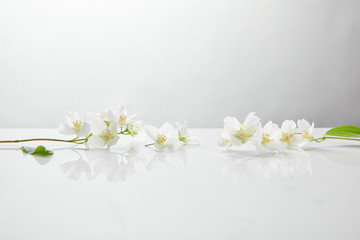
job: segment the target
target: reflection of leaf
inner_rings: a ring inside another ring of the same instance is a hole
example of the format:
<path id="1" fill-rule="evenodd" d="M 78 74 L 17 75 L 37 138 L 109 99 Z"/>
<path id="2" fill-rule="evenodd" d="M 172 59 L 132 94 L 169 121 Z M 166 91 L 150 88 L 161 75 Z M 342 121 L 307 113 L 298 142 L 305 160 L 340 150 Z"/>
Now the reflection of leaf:
<path id="1" fill-rule="evenodd" d="M 19 148 L 21 149 L 23 153 L 35 156 L 42 157 L 47 157 L 53 155 L 53 152 L 49 150 L 47 150 L 44 146 L 40 145 L 36 147 L 37 148 L 23 146 L 23 147 Z"/>
<path id="2" fill-rule="evenodd" d="M 360 138 L 360 128 L 355 126 L 347 125 L 343 125 L 345 126 L 341 126 L 330 129 L 325 135 L 332 136 L 349 137 Z"/>

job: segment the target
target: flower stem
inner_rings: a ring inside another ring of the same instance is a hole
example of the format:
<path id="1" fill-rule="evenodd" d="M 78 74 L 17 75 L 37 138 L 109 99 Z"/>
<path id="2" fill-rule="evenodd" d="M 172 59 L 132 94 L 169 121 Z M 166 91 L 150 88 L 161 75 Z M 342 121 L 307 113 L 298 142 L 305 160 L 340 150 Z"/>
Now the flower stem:
<path id="1" fill-rule="evenodd" d="M 145 147 L 151 146 L 155 144 L 156 143 L 149 143 L 151 144 L 146 144 Z"/>
<path id="2" fill-rule="evenodd" d="M 339 137 L 335 137 L 327 136 L 323 138 L 329 139 L 333 139 L 346 140 L 356 141 L 360 141 L 360 138 L 351 138 Z"/>
<path id="3" fill-rule="evenodd" d="M 77 138 L 69 140 L 60 139 L 46 138 L 30 138 L 32 139 L 28 139 L 12 140 L 1 140 L 0 143 L 17 143 L 22 142 L 39 141 L 50 141 L 63 142 L 76 143 L 84 141 L 85 142 L 89 139 L 87 138 L 83 138 L 81 139 Z"/>
<path id="4" fill-rule="evenodd" d="M 339 137 L 326 136 L 322 137 L 316 139 L 314 138 L 310 141 L 314 141 L 319 143 L 326 140 L 327 139 L 331 139 L 344 140 L 359 141 L 360 141 L 360 138 L 353 138 Z"/>

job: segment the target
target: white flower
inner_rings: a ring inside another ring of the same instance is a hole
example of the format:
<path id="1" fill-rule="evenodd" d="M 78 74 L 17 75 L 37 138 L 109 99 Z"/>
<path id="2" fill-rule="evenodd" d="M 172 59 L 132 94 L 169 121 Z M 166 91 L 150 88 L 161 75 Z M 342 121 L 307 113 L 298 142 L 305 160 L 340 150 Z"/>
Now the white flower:
<path id="1" fill-rule="evenodd" d="M 134 136 L 138 134 L 143 130 L 144 125 L 142 121 L 137 121 L 133 123 L 132 123 L 127 126 L 128 132 L 129 130 L 130 135 Z"/>
<path id="2" fill-rule="evenodd" d="M 312 134 L 314 127 L 314 123 L 312 123 L 312 125 L 307 121 L 303 119 L 299 120 L 298 121 L 298 128 L 296 128 L 296 125 L 294 121 L 287 120 L 283 122 L 281 129 L 282 131 L 282 136 L 280 140 L 286 147 L 291 148 L 297 148 L 302 147 L 306 144 L 310 142 L 312 138 Z"/>
<path id="3" fill-rule="evenodd" d="M 228 132 L 230 136 L 231 143 L 235 145 L 241 145 L 245 143 L 250 140 L 255 141 L 259 140 L 259 135 L 260 131 L 259 130 L 261 127 L 260 119 L 256 116 L 254 112 L 250 112 L 247 116 L 244 123 L 240 123 L 235 117 L 226 117 L 224 120 L 224 127 Z"/>
<path id="4" fill-rule="evenodd" d="M 132 115 L 128 115 L 127 110 L 124 106 L 119 106 L 114 112 L 116 118 L 117 124 L 121 127 L 125 127 L 129 125 L 134 123 L 135 121 L 136 114 Z"/>
<path id="5" fill-rule="evenodd" d="M 147 126 L 145 132 L 146 130 L 147 135 L 153 140 L 154 140 L 154 146 L 159 149 L 163 149 L 167 148 L 170 149 L 174 148 L 178 141 L 177 138 L 177 134 L 173 127 L 170 123 L 166 122 L 158 129 L 156 127 L 152 126 Z"/>
<path id="6" fill-rule="evenodd" d="M 302 138 L 299 134 L 295 134 L 297 133 L 296 124 L 293 120 L 285 120 L 282 124 L 281 128 L 282 134 L 280 140 L 284 145 L 286 147 L 291 148 L 296 147 L 302 142 Z"/>
<path id="7" fill-rule="evenodd" d="M 299 119 L 297 123 L 299 132 L 302 137 L 302 143 L 300 144 L 300 148 L 301 147 L 308 143 L 312 140 L 312 135 L 314 127 L 314 123 L 313 122 L 310 126 L 310 123 L 304 119 L 301 119 L 300 121 Z"/>
<path id="8" fill-rule="evenodd" d="M 270 121 L 263 127 L 262 132 L 262 138 L 260 143 L 258 146 L 258 150 L 262 151 L 263 149 L 266 150 L 278 152 L 283 151 L 284 147 L 280 140 L 282 136 L 281 130 L 280 129 L 277 124 L 272 123 L 272 121 Z"/>
<path id="9" fill-rule="evenodd" d="M 232 145 L 230 141 L 230 136 L 228 132 L 227 131 L 223 131 L 218 141 L 218 145 L 216 149 L 220 151 L 225 151 L 229 149 Z"/>
<path id="10" fill-rule="evenodd" d="M 90 125 L 82 118 L 80 116 L 77 112 L 68 112 L 66 116 L 66 119 L 64 123 L 62 123 L 59 127 L 59 132 L 65 135 L 76 135 L 79 137 L 87 136 L 89 133 L 90 129 Z"/>
<path id="11" fill-rule="evenodd" d="M 119 138 L 118 134 L 116 121 L 110 109 L 108 109 L 105 113 L 98 115 L 90 114 L 89 119 L 89 121 L 93 130 L 93 134 L 89 139 L 87 143 L 88 143 L 89 147 L 95 148 L 99 148 L 105 146 L 109 147 L 116 144 Z"/>
<path id="12" fill-rule="evenodd" d="M 193 145 L 199 144 L 199 142 L 198 137 L 194 136 L 190 136 L 189 132 L 188 131 L 187 122 L 182 123 L 184 124 L 176 123 L 178 132 L 178 137 L 179 141 L 185 144 L 195 144 Z"/>
<path id="13" fill-rule="evenodd" d="M 96 121 L 100 119 L 107 122 L 112 121 L 116 122 L 116 117 L 114 112 L 113 109 L 109 108 L 107 108 L 104 112 L 98 113 L 94 113 L 92 112 L 88 113 L 88 122 L 89 122 L 91 126 L 95 120 Z"/>

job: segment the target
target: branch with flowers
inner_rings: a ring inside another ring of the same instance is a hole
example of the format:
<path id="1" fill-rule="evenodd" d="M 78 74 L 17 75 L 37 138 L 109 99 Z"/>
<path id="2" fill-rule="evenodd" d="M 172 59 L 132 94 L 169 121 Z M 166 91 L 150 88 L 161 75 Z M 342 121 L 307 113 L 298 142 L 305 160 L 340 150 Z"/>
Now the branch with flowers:
<path id="1" fill-rule="evenodd" d="M 142 121 L 136 120 L 136 115 L 129 115 L 125 107 L 122 106 L 117 108 L 109 108 L 105 111 L 101 113 L 88 113 L 86 119 L 82 117 L 76 112 L 68 112 L 64 122 L 59 127 L 59 132 L 65 135 L 69 135 L 74 136 L 69 139 L 47 138 L 35 138 L 12 140 L 1 140 L 0 143 L 15 143 L 37 141 L 49 141 L 79 144 L 84 144 L 90 148 L 97 148 L 110 147 L 116 145 L 120 138 L 120 135 L 127 135 L 135 138 L 141 135 L 146 135 L 153 141 L 143 145 L 146 147 L 150 147 L 160 151 L 165 150 L 172 150 L 184 145 L 200 144 L 198 138 L 190 135 L 187 126 L 186 122 L 182 124 L 176 122 L 176 127 L 166 121 L 160 128 L 144 124 Z M 360 128 L 355 126 L 348 125 L 336 127 L 331 129 L 322 137 L 316 138 L 312 135 L 314 127 L 314 123 L 311 124 L 304 119 L 298 120 L 297 124 L 291 120 L 284 121 L 280 127 L 276 124 L 270 121 L 262 127 L 260 119 L 255 113 L 250 112 L 243 123 L 234 117 L 226 117 L 224 120 L 224 129 L 219 140 L 217 149 L 221 151 L 227 150 L 234 146 L 240 146 L 248 142 L 254 143 L 258 151 L 263 152 L 283 152 L 288 149 L 297 148 L 301 148 L 310 142 L 322 142 L 328 139 L 334 139 L 360 141 Z M 48 156 L 54 154 L 41 145 L 35 148 L 29 147 L 22 147 L 20 148 L 24 153 L 39 156 Z"/>
<path id="2" fill-rule="evenodd" d="M 345 140 L 360 141 L 360 128 L 355 126 L 346 125 L 333 128 L 327 131 L 323 137 L 315 138 L 313 135 L 314 123 L 310 124 L 307 120 L 303 119 L 298 120 L 297 124 L 292 120 L 285 120 L 280 127 L 271 121 L 267 123 L 262 127 L 260 119 L 254 112 L 250 112 L 243 123 L 234 117 L 226 117 L 224 120 L 224 129 L 219 139 L 217 149 L 220 151 L 225 151 L 234 146 L 240 146 L 248 142 L 251 142 L 256 145 L 256 149 L 260 152 L 283 152 L 289 150 L 287 149 L 301 148 L 310 142 L 322 142 L 328 139 L 336 139 Z"/>
<path id="3" fill-rule="evenodd" d="M 145 125 L 142 121 L 136 120 L 136 115 L 129 115 L 125 106 L 115 108 L 109 108 L 105 111 L 101 113 L 87 113 L 87 118 L 83 118 L 76 112 L 68 112 L 65 118 L 65 122 L 59 126 L 59 132 L 64 135 L 71 135 L 74 137 L 70 139 L 46 138 L 34 138 L 14 140 L 2 140 L 0 143 L 15 143 L 37 141 L 49 141 L 69 143 L 80 144 L 84 144 L 90 148 L 99 148 L 115 146 L 120 139 L 120 135 L 128 135 L 134 138 L 145 133 L 154 141 L 143 145 L 146 147 L 152 147 L 161 150 L 169 149 L 171 150 L 180 146 L 190 144 L 199 144 L 197 137 L 190 136 L 186 122 L 181 124 L 176 122 L 176 129 L 168 122 L 164 123 L 158 130 L 155 126 Z M 36 148 L 24 147 L 20 148 L 25 153 L 40 156 L 48 156 L 54 154 L 41 145 Z"/>

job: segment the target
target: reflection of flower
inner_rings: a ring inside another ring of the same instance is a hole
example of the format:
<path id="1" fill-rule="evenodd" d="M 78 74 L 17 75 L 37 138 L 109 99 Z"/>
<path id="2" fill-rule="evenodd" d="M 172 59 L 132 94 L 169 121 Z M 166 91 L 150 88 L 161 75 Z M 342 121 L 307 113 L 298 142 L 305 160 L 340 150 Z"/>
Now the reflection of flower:
<path id="1" fill-rule="evenodd" d="M 295 149 L 293 150 L 287 151 L 283 153 L 278 155 L 279 161 L 279 168 L 282 174 L 285 175 L 292 176 L 296 176 L 297 174 L 310 173 L 311 175 L 312 171 L 311 162 L 311 158 L 309 154 L 305 151 L 301 149 Z"/>
<path id="2" fill-rule="evenodd" d="M 229 149 L 232 145 L 230 141 L 230 136 L 228 132 L 227 131 L 223 131 L 218 141 L 218 145 L 216 149 L 220 151 L 225 151 Z"/>
<path id="3" fill-rule="evenodd" d="M 312 174 L 310 157 L 304 150 L 298 149 L 300 150 L 293 150 L 278 154 L 269 153 L 265 155 L 260 155 L 254 152 L 229 152 L 223 155 L 225 162 L 222 170 L 227 179 L 233 182 L 237 182 L 239 179 L 254 182 L 279 175 L 290 176 L 302 175 L 308 173 Z"/>
<path id="4" fill-rule="evenodd" d="M 60 167 L 63 173 L 67 175 L 69 179 L 76 180 L 80 179 L 82 175 L 86 175 L 89 180 L 97 178 L 104 175 L 109 182 L 125 181 L 129 177 L 144 170 L 152 170 L 162 166 L 169 167 L 171 168 L 174 164 L 186 166 L 187 156 L 187 152 L 197 148 L 193 145 L 184 145 L 172 151 L 165 151 L 153 148 L 146 148 L 139 138 L 142 136 L 136 136 L 131 139 L 130 144 L 126 146 L 126 151 L 121 151 L 122 148 L 117 148 L 117 152 L 102 148 L 80 149 L 70 149 L 77 153 L 80 158 L 75 161 L 71 161 L 61 164 Z M 85 151 L 84 158 L 80 155 L 80 151 Z M 151 156 L 154 152 L 152 159 L 146 159 L 145 156 Z"/>
<path id="5" fill-rule="evenodd" d="M 64 163 L 60 165 L 60 169 L 61 169 L 63 173 L 67 175 L 69 179 L 74 180 L 78 180 L 84 172 L 88 179 L 90 179 L 91 175 L 91 169 L 89 163 L 80 157 L 79 159 L 75 161 L 71 161 Z"/>
<path id="6" fill-rule="evenodd" d="M 65 135 L 77 135 L 78 137 L 82 137 L 88 135 L 90 130 L 90 125 L 82 118 L 80 116 L 77 112 L 68 112 L 66 116 L 66 118 L 65 122 L 60 125 L 59 128 L 59 132 Z"/>
<path id="7" fill-rule="evenodd" d="M 94 175 L 94 178 L 104 174 L 110 182 L 115 182 L 121 180 L 126 180 L 128 176 L 132 175 L 134 172 L 134 159 L 129 159 L 121 154 L 111 151 L 107 149 L 94 149 L 86 152 L 87 157 L 88 157 L 92 167 Z"/>
<path id="8" fill-rule="evenodd" d="M 179 163 L 184 166 L 186 166 L 186 161 L 187 161 L 185 148 L 180 148 L 176 150 L 168 152 L 162 151 L 156 151 L 156 152 L 153 156 L 153 157 L 146 166 L 146 169 L 150 171 L 154 170 L 162 166 L 170 167 L 174 165 L 175 163 L 179 164 Z"/>

